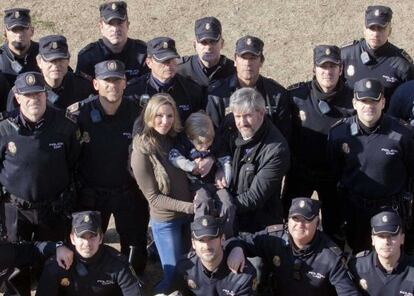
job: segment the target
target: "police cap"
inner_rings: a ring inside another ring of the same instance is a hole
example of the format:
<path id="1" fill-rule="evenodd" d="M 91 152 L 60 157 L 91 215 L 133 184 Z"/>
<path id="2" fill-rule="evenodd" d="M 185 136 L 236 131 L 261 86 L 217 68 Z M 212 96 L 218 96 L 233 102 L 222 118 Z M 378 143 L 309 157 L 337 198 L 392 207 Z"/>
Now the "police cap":
<path id="1" fill-rule="evenodd" d="M 214 238 L 220 236 L 222 233 L 222 221 L 220 218 L 216 218 L 212 216 L 206 215 L 195 219 L 191 224 L 191 229 L 192 237 L 197 240 L 199 240 L 206 237 L 212 237 Z"/>
<path id="2" fill-rule="evenodd" d="M 163 62 L 170 59 L 174 58 L 178 58 L 179 56 L 176 49 L 174 40 L 168 37 L 157 37 L 147 42 L 147 54 L 154 59 L 159 62 Z"/>
<path id="3" fill-rule="evenodd" d="M 383 27 L 387 26 L 390 22 L 392 18 L 393 13 L 390 7 L 384 6 L 368 6 L 365 12 L 365 24 L 366 28 L 368 28 L 374 25 L 377 25 Z"/>
<path id="4" fill-rule="evenodd" d="M 220 39 L 222 31 L 222 27 L 220 22 L 217 18 L 213 17 L 205 17 L 200 19 L 196 20 L 195 25 L 195 33 L 197 41 L 200 42 L 206 40 L 213 40 L 217 41 Z"/>
<path id="5" fill-rule="evenodd" d="M 109 23 L 111 20 L 116 19 L 123 21 L 127 19 L 127 3 L 123 1 L 114 1 L 112 2 L 104 3 L 100 5 L 99 9 L 101 18 L 103 19 L 105 23 Z"/>
<path id="6" fill-rule="evenodd" d="M 10 30 L 16 27 L 29 27 L 31 23 L 30 11 L 29 9 L 21 8 L 14 8 L 10 9 L 6 9 L 4 12 L 4 22 L 7 30 Z"/>
<path id="7" fill-rule="evenodd" d="M 319 66 L 320 66 L 326 62 L 331 62 L 335 64 L 340 65 L 341 63 L 341 57 L 340 50 L 337 46 L 331 45 L 319 45 L 314 48 L 314 65 Z"/>
<path id="8" fill-rule="evenodd" d="M 319 215 L 320 203 L 319 201 L 309 198 L 303 197 L 293 198 L 291 206 L 289 210 L 289 218 L 296 216 L 301 216 L 307 220 L 312 220 L 317 216 Z"/>
<path id="9" fill-rule="evenodd" d="M 125 79 L 125 66 L 123 62 L 118 60 L 106 60 L 95 65 L 95 78 L 103 80 L 109 78 L 118 78 Z"/>
<path id="10" fill-rule="evenodd" d="M 85 233 L 89 232 L 96 235 L 97 234 L 101 231 L 101 215 L 99 211 L 84 211 L 80 212 L 77 212 L 72 214 L 72 228 L 74 232 L 77 236 L 81 236 Z"/>
<path id="11" fill-rule="evenodd" d="M 60 35 L 49 35 L 39 39 L 39 53 L 45 61 L 52 61 L 58 59 L 70 59 L 70 54 L 68 48 L 67 40 L 64 36 Z"/>
<path id="12" fill-rule="evenodd" d="M 16 79 L 15 84 L 15 88 L 17 93 L 20 94 L 26 94 L 33 93 L 42 92 L 46 91 L 44 78 L 43 77 L 41 73 L 35 72 L 24 72 L 26 73 L 19 74 Z"/>
<path id="13" fill-rule="evenodd" d="M 382 233 L 395 234 L 399 233 L 400 229 L 402 229 L 402 221 L 400 217 L 396 212 L 392 211 L 384 211 L 377 214 L 371 218 L 371 220 L 372 234 L 377 235 Z"/>
<path id="14" fill-rule="evenodd" d="M 247 35 L 237 40 L 236 45 L 236 51 L 235 49 L 236 54 L 241 56 L 242 55 L 246 53 L 250 53 L 254 55 L 258 56 L 262 55 L 264 44 L 262 40 L 258 38 L 253 36 Z"/>
<path id="15" fill-rule="evenodd" d="M 354 85 L 354 95 L 355 99 L 359 100 L 370 99 L 375 101 L 379 101 L 380 100 L 384 90 L 382 85 L 380 81 L 376 79 L 372 78 L 364 78 L 364 79 L 357 81 Z"/>

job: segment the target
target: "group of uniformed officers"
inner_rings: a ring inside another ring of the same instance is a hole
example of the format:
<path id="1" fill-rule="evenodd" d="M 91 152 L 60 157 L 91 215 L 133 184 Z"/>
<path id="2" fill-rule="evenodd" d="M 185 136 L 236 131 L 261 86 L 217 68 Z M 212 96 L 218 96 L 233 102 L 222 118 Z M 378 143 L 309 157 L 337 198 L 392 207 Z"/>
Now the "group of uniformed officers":
<path id="1" fill-rule="evenodd" d="M 167 174 L 171 183 L 175 181 L 164 161 L 165 156 L 154 152 L 152 176 L 156 181 L 156 193 L 138 184 L 136 168 L 131 172 L 131 145 L 134 138 L 147 131 L 157 139 L 163 138 L 163 127 L 175 139 L 181 139 L 170 132 L 172 121 L 184 124 L 191 161 L 180 155 L 191 166 L 186 175 L 193 174 L 213 200 L 201 213 L 189 206 L 180 217 L 191 236 L 181 236 L 193 247 L 166 260 L 166 248 L 177 250 L 174 245 L 163 245 L 155 239 L 164 272 L 164 285 L 155 287 L 153 294 L 172 295 L 414 295 L 414 262 L 410 255 L 414 253 L 413 220 L 414 135 L 411 125 L 414 120 L 414 66 L 408 54 L 388 41 L 391 31 L 392 9 L 385 6 L 368 6 L 365 12 L 364 38 L 339 48 L 334 45 L 319 45 L 314 48 L 313 79 L 286 88 L 260 73 L 264 60 L 264 41 L 248 34 L 237 41 L 233 60 L 221 54 L 223 39 L 221 22 L 214 17 L 204 17 L 195 21 L 194 55 L 180 58 L 172 38 L 158 37 L 146 42 L 128 37 L 129 22 L 126 2 L 116 1 L 101 4 L 99 26 L 102 38 L 79 51 L 75 72 L 69 67 L 70 53 L 66 38 L 61 35 L 51 35 L 32 41 L 34 32 L 29 9 L 13 8 L 4 11 L 5 42 L 0 49 L 0 193 L 0 250 L 1 283 L 6 295 L 31 295 L 31 283 L 38 279 L 37 295 L 144 295 L 148 224 L 157 208 L 171 210 L 181 202 L 167 192 L 158 175 Z M 163 105 L 155 110 L 154 120 L 147 122 L 147 106 L 160 93 L 174 102 L 176 110 L 168 116 Z M 103 244 L 103 238 L 112 214 L 120 237 L 121 252 Z M 207 121 L 195 139 L 188 134 L 192 126 L 184 123 L 195 112 L 209 115 Z M 219 191 L 224 189 L 234 216 L 223 215 Z M 215 161 L 224 155 L 233 161 L 227 167 Z M 156 231 L 174 224 L 172 219 L 158 224 Z M 213 166 L 215 175 L 211 184 L 205 178 Z M 232 237 L 226 237 L 223 230 L 231 228 Z M 195 190 L 195 200 L 200 200 L 200 192 Z M 315 190 L 319 200 L 310 198 Z"/>

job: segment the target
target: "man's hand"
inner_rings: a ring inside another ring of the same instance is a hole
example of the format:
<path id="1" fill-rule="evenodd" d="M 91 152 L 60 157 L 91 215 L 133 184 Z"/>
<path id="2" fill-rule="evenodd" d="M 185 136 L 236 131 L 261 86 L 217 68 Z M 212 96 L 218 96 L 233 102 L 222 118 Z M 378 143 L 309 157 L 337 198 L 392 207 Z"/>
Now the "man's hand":
<path id="1" fill-rule="evenodd" d="M 65 246 L 59 246 L 56 250 L 56 259 L 59 266 L 67 270 L 70 268 L 73 262 L 73 258 L 74 254 L 72 250 L 71 250 Z"/>
<path id="2" fill-rule="evenodd" d="M 218 169 L 215 176 L 215 185 L 217 189 L 222 189 L 227 188 L 229 184 L 227 184 L 224 171 L 222 169 Z"/>
<path id="3" fill-rule="evenodd" d="M 199 172 L 201 176 L 202 177 L 206 176 L 210 171 L 215 161 L 214 161 L 213 157 L 209 156 L 210 157 L 202 158 L 203 159 L 199 158 L 195 159 L 194 161 L 198 164 Z"/>
<path id="4" fill-rule="evenodd" d="M 238 274 L 236 273 L 241 272 L 244 270 L 245 264 L 245 257 L 242 248 L 238 247 L 234 247 L 231 251 L 227 259 L 227 265 L 232 272 Z"/>

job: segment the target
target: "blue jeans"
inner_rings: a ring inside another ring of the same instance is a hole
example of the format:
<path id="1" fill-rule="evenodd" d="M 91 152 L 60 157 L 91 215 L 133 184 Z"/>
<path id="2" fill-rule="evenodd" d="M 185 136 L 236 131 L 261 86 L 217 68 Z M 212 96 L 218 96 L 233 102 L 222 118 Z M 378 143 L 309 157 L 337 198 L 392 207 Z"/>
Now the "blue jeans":
<path id="1" fill-rule="evenodd" d="M 155 291 L 157 293 L 162 293 L 167 291 L 171 285 L 174 270 L 177 262 L 184 253 L 188 252 L 190 245 L 190 233 L 189 229 L 190 223 L 190 217 L 183 217 L 168 221 L 158 221 L 152 218 L 150 222 L 154 240 L 160 257 L 162 267 L 164 272 L 162 281 L 156 286 Z"/>

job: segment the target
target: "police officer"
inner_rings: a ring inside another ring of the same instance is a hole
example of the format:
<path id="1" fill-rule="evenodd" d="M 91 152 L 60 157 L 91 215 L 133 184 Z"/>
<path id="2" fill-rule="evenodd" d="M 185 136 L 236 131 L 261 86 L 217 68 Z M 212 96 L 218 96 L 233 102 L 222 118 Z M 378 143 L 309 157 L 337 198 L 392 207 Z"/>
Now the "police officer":
<path id="1" fill-rule="evenodd" d="M 401 219 L 397 213 L 393 211 L 383 211 L 372 217 L 371 221 L 372 233 L 371 237 L 374 250 L 361 252 L 349 263 L 350 269 L 355 277 L 355 281 L 363 295 L 409 295 L 413 293 L 414 289 L 414 282 L 412 281 L 414 272 L 414 262 L 413 258 L 404 254 L 401 247 L 404 243 L 404 228 Z"/>
<path id="2" fill-rule="evenodd" d="M 101 4 L 99 8 L 100 14 L 99 28 L 102 35 L 102 38 L 95 42 L 89 44 L 82 49 L 78 54 L 76 72 L 92 81 L 94 74 L 94 65 L 105 60 L 116 59 L 121 61 L 125 64 L 127 81 L 142 75 L 148 71 L 145 64 L 146 52 L 146 44 L 141 40 L 128 38 L 129 21 L 127 11 L 127 3 L 123 1 L 113 1 Z"/>
<path id="3" fill-rule="evenodd" d="M 190 252 L 187 256 L 178 262 L 174 274 L 173 286 L 170 291 L 178 290 L 183 295 L 233 295 L 248 296 L 253 295 L 253 285 L 255 281 L 255 271 L 249 262 L 241 273 L 232 273 L 226 263 L 228 257 L 223 248 L 224 240 L 221 220 L 212 216 L 205 215 L 196 219 L 191 224 L 192 244 L 194 251 Z"/>
<path id="4" fill-rule="evenodd" d="M 39 53 L 37 56 L 37 62 L 42 73 L 46 83 L 48 103 L 60 109 L 65 109 L 70 105 L 87 97 L 94 92 L 91 82 L 84 78 L 68 70 L 69 66 L 70 56 L 66 38 L 61 35 L 49 35 L 39 39 Z M 10 92 L 8 100 L 8 111 L 11 111 L 18 106 L 17 102 L 14 97 L 14 92 Z"/>
<path id="5" fill-rule="evenodd" d="M 353 114 L 352 99 L 352 92 L 346 87 L 341 79 L 342 67 L 339 47 L 331 45 L 319 45 L 314 48 L 314 77 L 311 81 L 298 83 L 288 88 L 292 101 L 292 140 L 290 145 L 292 153 L 292 165 L 286 179 L 284 190 L 284 208 L 286 217 L 292 198 L 299 196 L 312 196 L 314 189 L 318 194 L 318 198 L 322 203 L 322 220 L 324 232 L 331 236 L 338 233 L 339 223 L 338 214 L 341 210 L 336 195 L 336 181 L 332 176 L 329 163 L 326 155 L 327 139 L 328 133 L 332 125 L 343 117 Z"/>
<path id="6" fill-rule="evenodd" d="M 241 38 L 236 42 L 235 57 L 235 64 L 237 73 L 214 83 L 208 89 L 208 93 L 207 112 L 212 119 L 215 126 L 219 127 L 228 111 L 229 101 L 230 96 L 238 89 L 244 87 L 252 87 L 258 90 L 265 100 L 266 104 L 266 114 L 288 140 L 290 136 L 291 117 L 287 92 L 282 86 L 272 79 L 264 77 L 259 73 L 264 61 L 263 48 L 264 44 L 263 41 L 256 37 L 247 35 Z"/>
<path id="7" fill-rule="evenodd" d="M 225 56 L 220 54 L 224 44 L 224 40 L 222 37 L 222 27 L 220 21 L 214 17 L 204 17 L 195 21 L 195 39 L 193 45 L 197 54 L 189 56 L 182 57 L 181 61 L 178 66 L 178 73 L 185 77 L 191 79 L 204 88 L 211 84 L 214 81 L 225 78 L 235 73 L 234 62 Z"/>
<path id="8" fill-rule="evenodd" d="M 342 120 L 332 128 L 329 134 L 328 149 L 336 178 L 339 180 L 341 189 L 345 197 L 345 206 L 346 236 L 349 245 L 355 253 L 370 248 L 370 218 L 377 213 L 385 206 L 398 208 L 406 221 L 410 220 L 412 197 L 407 193 L 408 187 L 408 179 L 413 176 L 414 164 L 414 149 L 413 132 L 408 124 L 383 114 L 385 103 L 384 90 L 380 80 L 366 78 L 355 83 L 353 103 L 357 115 Z"/>
<path id="9" fill-rule="evenodd" d="M 80 187 L 79 208 L 83 210 L 99 210 L 102 215 L 102 229 L 105 233 L 108 226 L 110 215 L 114 214 L 116 228 L 120 236 L 121 253 L 129 255 L 131 245 L 135 248 L 131 263 L 137 273 L 142 273 L 145 267 L 146 259 L 146 238 L 149 215 L 147 202 L 128 170 L 128 150 L 132 140 L 132 131 L 134 122 L 140 111 L 136 102 L 122 96 L 126 86 L 125 65 L 119 60 L 109 60 L 95 64 L 95 78 L 92 83 L 99 94 L 69 107 L 70 111 L 77 114 L 78 122 L 82 135 L 82 150 L 79 161 L 77 178 Z"/>
<path id="10" fill-rule="evenodd" d="M 138 296 L 143 295 L 141 289 L 138 279 L 128 264 L 127 258 L 111 247 L 102 244 L 103 238 L 103 233 L 101 227 L 101 220 L 99 212 L 91 211 L 73 213 L 72 228 L 70 239 L 75 253 L 74 262 L 68 270 L 59 267 L 53 257 L 46 264 L 40 279 L 36 295 L 41 296 L 74 295 L 82 295 L 87 296 L 91 295 L 132 296 Z"/>
<path id="11" fill-rule="evenodd" d="M 387 113 L 388 115 L 405 120 L 412 126 L 414 126 L 414 81 L 407 81 L 399 86 L 392 95 Z"/>
<path id="12" fill-rule="evenodd" d="M 12 242 L 23 240 L 42 240 L 63 241 L 68 233 L 66 216 L 70 214 L 73 198 L 73 191 L 71 190 L 72 174 L 80 149 L 78 128 L 63 112 L 47 106 L 46 100 L 46 89 L 42 74 L 35 72 L 26 72 L 18 76 L 15 83 L 16 91 L 16 97 L 20 107 L 16 115 L 0 122 L 0 143 L 1 159 L 0 182 L 3 186 L 3 195 L 1 204 L 2 212 L 2 220 L 6 228 L 7 239 Z M 22 295 L 30 295 L 30 290 L 28 286 L 26 292 Z"/>
<path id="13" fill-rule="evenodd" d="M 36 56 L 38 53 L 38 43 L 31 40 L 34 33 L 34 29 L 31 23 L 30 9 L 22 8 L 13 8 L 4 10 L 5 43 L 0 48 L 0 71 L 4 73 L 8 81 L 10 86 L 13 86 L 16 79 L 17 75 L 29 71 L 39 71 L 36 61 Z"/>
<path id="14" fill-rule="evenodd" d="M 318 229 L 320 202 L 308 198 L 294 198 L 289 210 L 288 229 L 288 240 L 260 232 L 254 235 L 245 236 L 242 241 L 237 243 L 231 242 L 228 249 L 238 245 L 243 248 L 247 256 L 259 256 L 263 257 L 265 264 L 273 270 L 273 295 L 306 295 L 310 296 L 315 295 L 321 296 L 326 295 L 359 295 L 348 273 L 341 250 L 323 233 Z M 239 263 L 243 260 L 243 253 L 239 247 L 235 247 L 229 256 L 233 258 L 228 264 L 234 269 L 239 269 Z"/>
<path id="15" fill-rule="evenodd" d="M 390 7 L 382 6 L 368 6 L 365 12 L 365 19 L 364 38 L 346 45 L 342 47 L 341 53 L 344 64 L 344 76 L 347 86 L 352 90 L 355 83 L 363 78 L 370 77 L 378 79 L 384 85 L 384 95 L 386 99 L 386 110 L 390 99 L 395 89 L 402 83 L 414 79 L 414 69 L 411 57 L 403 50 L 390 43 L 388 39 L 391 33 L 391 21 L 393 12 Z"/>
<path id="16" fill-rule="evenodd" d="M 135 83 L 129 86 L 126 91 L 126 95 L 131 96 L 140 101 L 141 105 L 145 104 L 148 99 L 153 95 L 161 92 L 170 94 L 175 101 L 177 106 L 182 124 L 191 113 L 195 112 L 205 108 L 205 102 L 201 87 L 191 80 L 182 76 L 177 73 L 177 58 L 179 58 L 176 48 L 174 39 L 166 37 L 157 37 L 147 42 L 147 52 L 148 56 L 146 62 L 151 71 L 138 79 Z"/>

